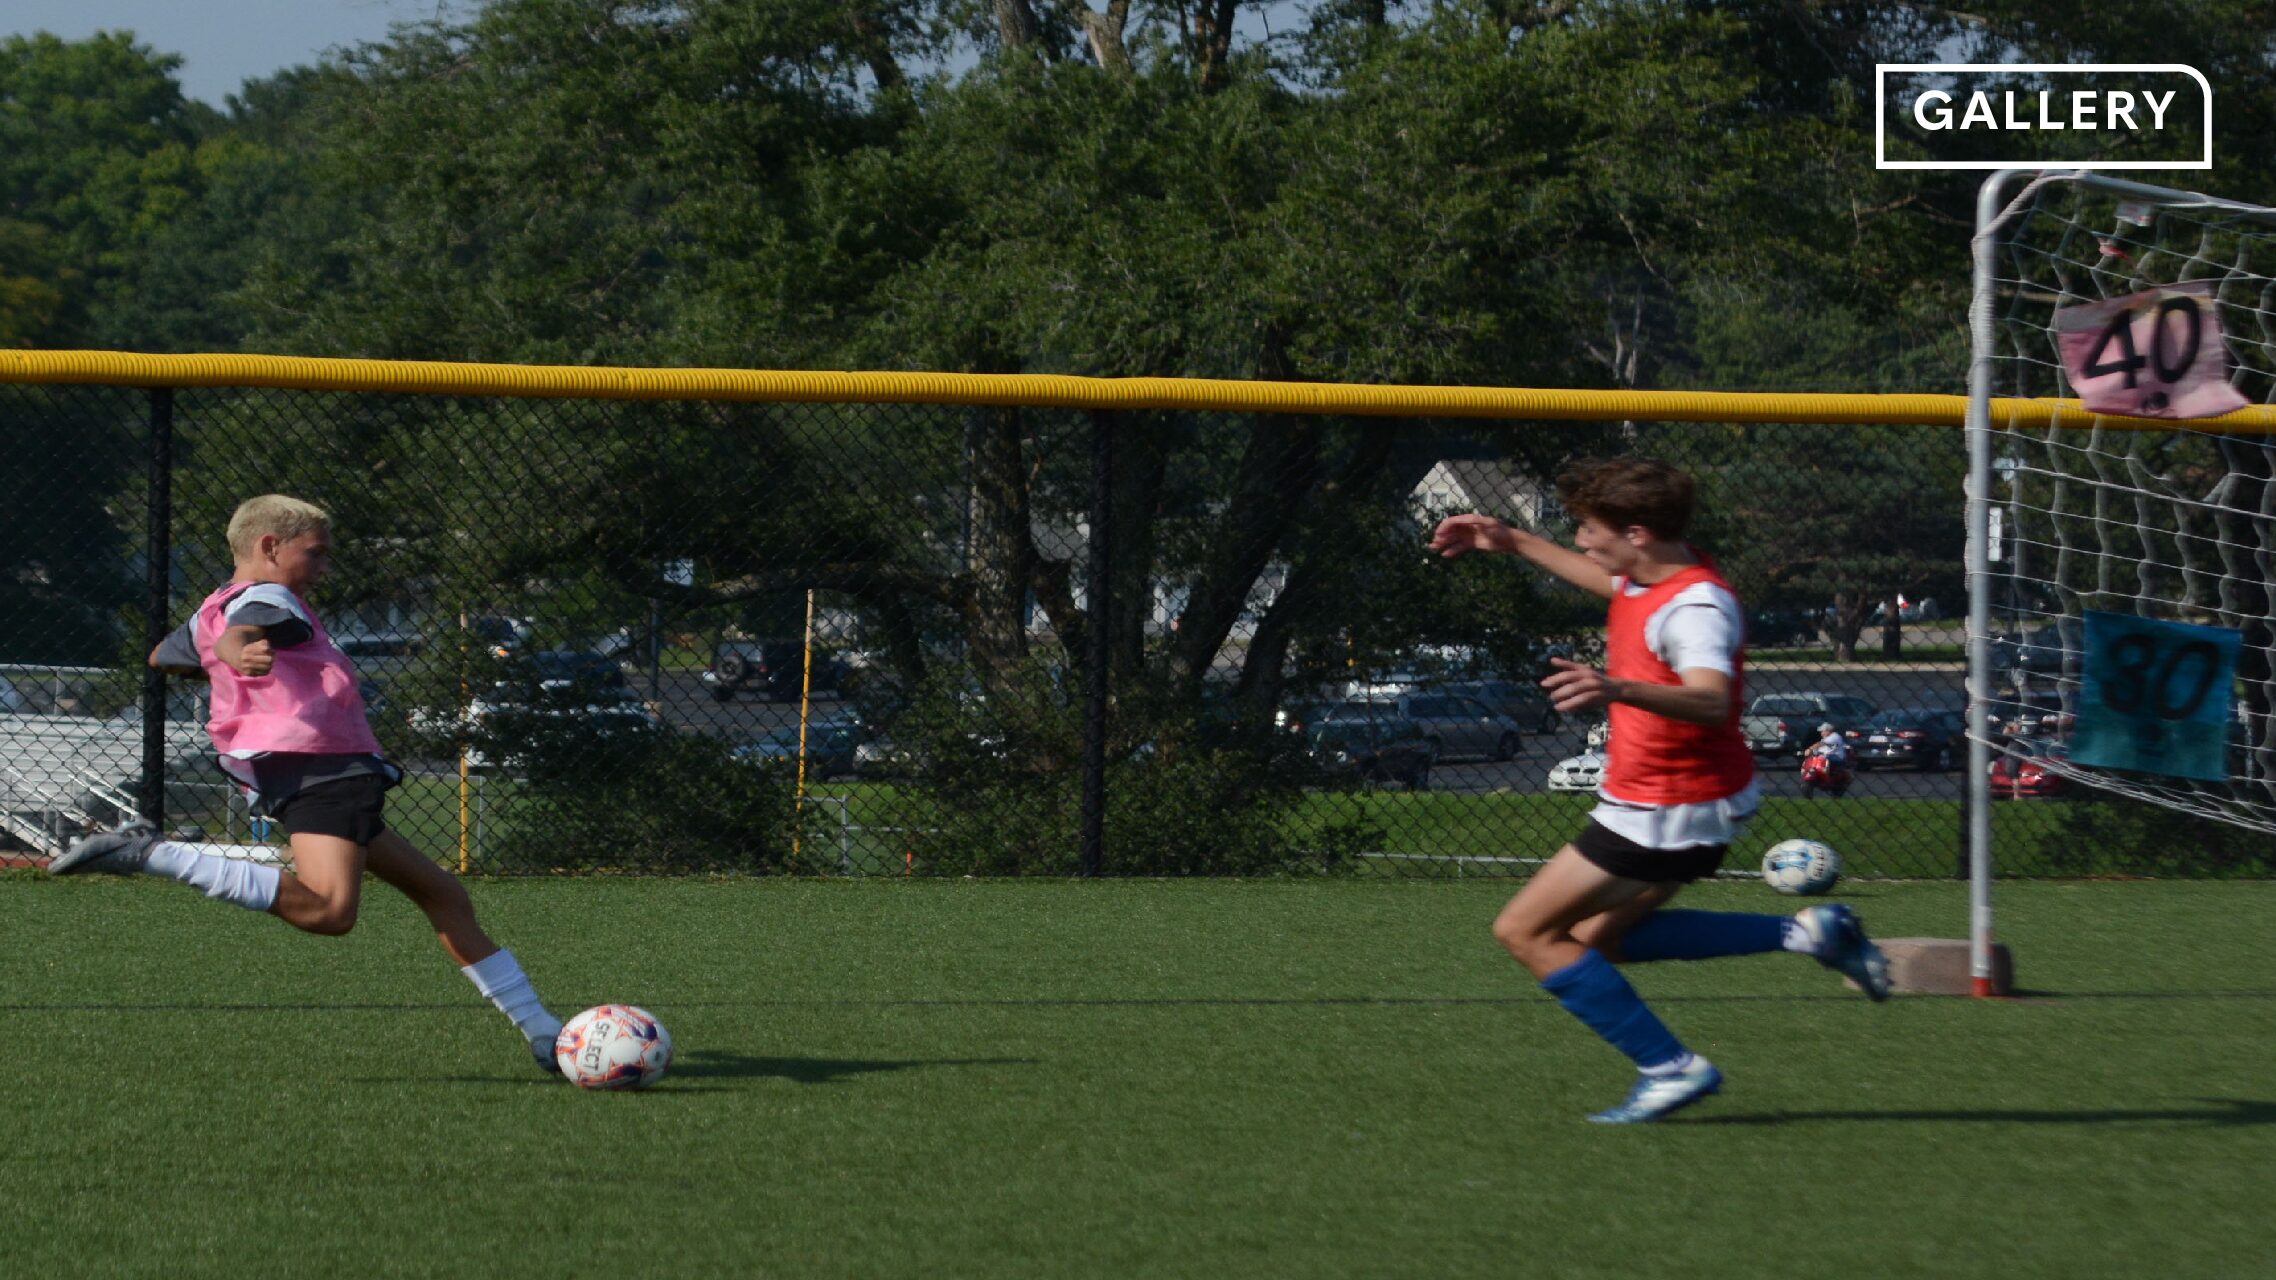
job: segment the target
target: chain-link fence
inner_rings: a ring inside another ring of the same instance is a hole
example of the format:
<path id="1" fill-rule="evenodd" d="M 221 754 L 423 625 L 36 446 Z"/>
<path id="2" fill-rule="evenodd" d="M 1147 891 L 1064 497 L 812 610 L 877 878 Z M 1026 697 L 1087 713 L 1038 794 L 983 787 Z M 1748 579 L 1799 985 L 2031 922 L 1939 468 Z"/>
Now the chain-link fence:
<path id="1" fill-rule="evenodd" d="M 1575 457 L 1642 451 L 1694 469 L 1702 485 L 1695 540 L 1714 552 L 1750 608 L 1747 726 L 1769 799 L 1731 868 L 1791 835 L 1828 840 L 1858 875 L 1945 876 L 1960 871 L 1964 815 L 1962 439 L 1952 427 L 1546 424 L 1220 412 L 1116 412 L 950 405 L 533 399 L 285 390 L 0 386 L 11 491 L 0 517 L 6 816 L 19 855 L 138 810 L 221 841 L 263 838 L 205 758 L 198 688 L 143 671 L 142 655 L 232 571 L 221 533 L 236 503 L 260 492 L 290 492 L 333 513 L 336 568 L 313 602 L 356 666 L 378 736 L 408 774 L 389 799 L 389 822 L 438 860 L 472 871 L 612 870 L 848 874 L 1191 874 L 1524 875 L 1581 828 L 1602 761 L 1600 718 L 1557 715 L 1536 686 L 1550 656 L 1601 658 L 1602 605 L 1511 557 L 1435 558 L 1424 546 L 1439 517 L 1474 509 L 1565 535 L 1550 480 Z M 1995 814 L 2005 872 L 2062 873 L 2082 807 L 2025 799 Z M 1850 734 L 1862 768 L 1832 794 L 1801 779 L 1797 752 L 1829 721 Z"/>

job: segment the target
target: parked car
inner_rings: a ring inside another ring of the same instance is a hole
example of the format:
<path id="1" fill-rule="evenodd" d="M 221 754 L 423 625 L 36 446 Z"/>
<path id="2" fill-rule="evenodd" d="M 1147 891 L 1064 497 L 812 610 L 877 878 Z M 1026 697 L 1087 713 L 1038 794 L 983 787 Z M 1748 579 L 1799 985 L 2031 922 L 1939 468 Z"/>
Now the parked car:
<path id="1" fill-rule="evenodd" d="M 1367 717 L 1402 720 L 1413 724 L 1422 736 L 1432 742 L 1437 759 L 1465 757 L 1505 761 L 1514 757 L 1523 745 L 1523 730 L 1518 722 L 1475 699 L 1440 691 L 1413 693 L 1385 699 L 1347 701 L 1326 713 L 1333 718 Z"/>
<path id="2" fill-rule="evenodd" d="M 1375 714 L 1382 704 L 1346 703 L 1333 714 L 1315 720 L 1306 728 L 1306 740 L 1316 763 L 1328 774 L 1354 776 L 1369 783 L 1402 782 L 1411 790 L 1427 789 L 1431 771 L 1438 758 L 1437 750 L 1412 721 Z"/>
<path id="3" fill-rule="evenodd" d="M 1905 623 L 1917 623 L 1939 621 L 1944 617 L 1941 607 L 1933 598 L 1924 598 L 1917 600 L 1908 600 L 1899 595 L 1898 621 Z M 1887 601 L 1882 601 L 1873 612 L 1871 622 L 1875 624 L 1885 623 L 1887 619 Z"/>
<path id="4" fill-rule="evenodd" d="M 1381 700 L 1398 697 L 1416 691 L 1430 681 L 1430 675 L 1417 667 L 1407 666 L 1393 669 L 1374 671 L 1347 679 L 1337 691 L 1346 700 Z"/>
<path id="5" fill-rule="evenodd" d="M 2075 694 L 2064 689 L 2046 688 L 2031 690 L 1993 700 L 1991 707 L 1993 737 L 2002 739 L 2067 734 L 2075 722 Z"/>
<path id="6" fill-rule="evenodd" d="M 852 771 L 864 777 L 891 777 L 917 773 L 918 763 L 913 752 L 901 747 L 890 738 L 880 735 L 865 735 L 854 744 Z"/>
<path id="7" fill-rule="evenodd" d="M 503 657 L 525 649 L 534 641 L 535 625 L 531 619 L 501 615 L 483 615 L 472 618 L 471 629 L 491 651 L 494 656 Z"/>
<path id="8" fill-rule="evenodd" d="M 1790 609 L 1764 609 L 1750 612 L 1746 618 L 1745 642 L 1749 649 L 1790 646 L 1805 643 L 1817 637 L 1817 626 L 1803 611 Z"/>
<path id="9" fill-rule="evenodd" d="M 1476 700 L 1518 723 L 1525 732 L 1544 734 L 1554 732 L 1561 724 L 1561 717 L 1550 702 L 1547 693 L 1536 684 L 1497 679 L 1482 679 L 1443 686 L 1442 692 Z"/>
<path id="10" fill-rule="evenodd" d="M 1990 657 L 1994 671 L 2020 670 L 2038 673 L 2060 673 L 2083 649 L 2083 624 L 2079 619 L 2065 617 L 2018 634 L 2008 633 L 1992 637 Z"/>
<path id="11" fill-rule="evenodd" d="M 1551 792 L 1595 792 L 1601 782 L 1606 763 L 1606 756 L 1600 748 L 1592 746 L 1580 754 L 1565 758 L 1552 768 L 1547 778 L 1547 789 Z"/>
<path id="12" fill-rule="evenodd" d="M 1989 772 L 1989 789 L 1994 798 L 2056 798 L 2068 795 L 2072 785 L 2066 776 L 2049 768 L 2046 761 L 2067 759 L 2067 745 L 2057 740 L 2018 739 L 2009 743 L 2002 753 L 1993 760 Z"/>
<path id="13" fill-rule="evenodd" d="M 424 638 L 415 632 L 389 628 L 377 630 L 357 630 L 333 636 L 334 644 L 343 654 L 356 659 L 379 659 L 402 658 L 417 654 L 424 648 Z"/>
<path id="14" fill-rule="evenodd" d="M 1928 708 L 1906 708 L 1877 714 L 1863 726 L 1854 751 L 1862 767 L 1901 765 L 1924 771 L 1947 771 L 1966 758 L 1966 722 L 1963 712 Z"/>
<path id="15" fill-rule="evenodd" d="M 572 734 L 581 739 L 621 741 L 664 729 L 658 712 L 643 702 L 616 661 L 598 654 L 573 651 L 545 651 L 511 655 L 489 690 L 467 702 L 463 719 L 455 721 L 426 712 L 414 712 L 408 720 L 413 731 L 465 740 L 467 765 L 478 769 L 494 766 L 491 750 L 503 744 L 535 744 Z M 514 746 L 507 747 L 503 764 L 514 766 Z"/>
<path id="16" fill-rule="evenodd" d="M 844 715 L 811 720 L 806 726 L 804 749 L 808 776 L 824 778 L 855 774 L 859 768 L 858 752 L 869 736 L 859 717 Z M 801 752 L 800 728 L 794 722 L 734 750 L 735 757 L 795 768 Z"/>
<path id="17" fill-rule="evenodd" d="M 791 700 L 798 697 L 805 682 L 806 647 L 799 641 L 721 641 L 715 648 L 712 665 L 698 677 L 718 701 L 730 701 L 739 690 L 749 689 L 770 700 Z M 836 693 L 841 689 L 850 666 L 832 652 L 816 649 L 813 654 L 812 689 L 816 692 Z"/>
<path id="18" fill-rule="evenodd" d="M 1874 704 L 1850 695 L 1807 691 L 1794 693 L 1766 694 L 1756 698 L 1742 718 L 1741 728 L 1751 750 L 1765 755 L 1797 755 L 1819 737 L 1818 726 L 1830 722 L 1849 736 L 1877 712 Z"/>

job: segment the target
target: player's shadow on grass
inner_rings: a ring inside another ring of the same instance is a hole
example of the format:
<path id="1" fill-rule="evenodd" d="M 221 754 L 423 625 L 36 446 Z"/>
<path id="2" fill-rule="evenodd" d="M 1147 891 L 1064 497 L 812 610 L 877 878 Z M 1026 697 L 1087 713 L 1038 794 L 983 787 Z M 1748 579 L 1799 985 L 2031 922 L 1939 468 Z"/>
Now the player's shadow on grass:
<path id="1" fill-rule="evenodd" d="M 2201 1108 L 2101 1109 L 2020 1109 L 2016 1108 L 1799 1111 L 1751 1115 L 1704 1115 L 1674 1122 L 1700 1125 L 1763 1126 L 1822 1121 L 1919 1121 L 1936 1122 L 2052 1124 L 2153 1123 L 2224 1127 L 2254 1126 L 2276 1124 L 2276 1102 L 2244 1099 L 2198 1098 Z"/>
<path id="2" fill-rule="evenodd" d="M 680 1079 L 782 1079 L 801 1084 L 830 1084 L 878 1073 L 945 1067 L 1034 1065 L 1035 1060 L 1022 1058 L 978 1058 L 887 1060 L 746 1055 L 722 1050 L 695 1050 L 675 1058 L 669 1076 Z"/>

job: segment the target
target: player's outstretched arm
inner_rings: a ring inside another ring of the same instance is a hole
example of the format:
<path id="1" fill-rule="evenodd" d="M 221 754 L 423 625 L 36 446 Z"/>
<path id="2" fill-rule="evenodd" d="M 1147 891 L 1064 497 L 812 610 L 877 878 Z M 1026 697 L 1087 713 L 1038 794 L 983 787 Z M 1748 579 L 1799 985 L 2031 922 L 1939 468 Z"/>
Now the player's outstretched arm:
<path id="1" fill-rule="evenodd" d="M 1584 555 L 1491 516 L 1470 514 L 1449 517 L 1438 525 L 1429 547 L 1449 559 L 1473 551 L 1518 554 L 1574 586 L 1609 600 L 1615 591 L 1612 577 Z"/>
<path id="2" fill-rule="evenodd" d="M 209 679 L 200 664 L 194 637 L 194 620 L 178 627 L 157 645 L 148 656 L 147 665 L 152 669 L 182 678 L 203 681 Z"/>
<path id="3" fill-rule="evenodd" d="M 182 665 L 178 663 L 166 661 L 162 657 L 165 645 L 153 648 L 146 663 L 150 668 L 178 678 L 202 681 L 209 679 L 201 667 Z"/>

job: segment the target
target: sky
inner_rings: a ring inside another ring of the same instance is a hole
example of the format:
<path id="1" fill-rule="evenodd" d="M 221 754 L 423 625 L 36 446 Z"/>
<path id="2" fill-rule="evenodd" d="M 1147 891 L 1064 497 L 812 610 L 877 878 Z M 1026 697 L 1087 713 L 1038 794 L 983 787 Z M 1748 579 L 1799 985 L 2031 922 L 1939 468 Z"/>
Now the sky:
<path id="1" fill-rule="evenodd" d="M 383 38 L 392 24 L 463 13 L 467 6 L 447 0 L 0 0 L 0 37 L 45 31 L 66 39 L 83 39 L 99 31 L 133 30 L 141 44 L 185 59 L 177 74 L 186 95 L 218 107 L 247 80 L 264 77 L 291 66 L 316 62 L 327 49 Z"/>
<path id="2" fill-rule="evenodd" d="M 44 31 L 69 40 L 84 39 L 99 31 L 132 30 L 142 45 L 184 58 L 176 74 L 186 96 L 219 108 L 246 80 L 265 77 L 288 67 L 316 63 L 327 50 L 384 38 L 393 24 L 439 18 L 463 18 L 477 9 L 481 0 L 0 0 L 0 38 Z M 1238 29 L 1251 40 L 1298 21 L 1277 6 L 1243 6 Z"/>

